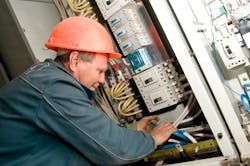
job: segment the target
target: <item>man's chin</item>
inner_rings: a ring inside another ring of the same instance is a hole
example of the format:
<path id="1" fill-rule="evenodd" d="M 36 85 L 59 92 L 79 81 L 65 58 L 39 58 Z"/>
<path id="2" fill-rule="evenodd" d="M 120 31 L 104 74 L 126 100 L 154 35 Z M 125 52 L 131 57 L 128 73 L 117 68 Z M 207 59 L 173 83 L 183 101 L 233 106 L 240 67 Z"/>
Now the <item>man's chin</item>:
<path id="1" fill-rule="evenodd" d="M 90 90 L 95 91 L 97 91 L 95 90 L 99 87 L 90 87 Z"/>
<path id="2" fill-rule="evenodd" d="M 96 91 L 99 86 L 99 84 L 97 85 L 95 85 L 91 87 L 91 90 Z"/>

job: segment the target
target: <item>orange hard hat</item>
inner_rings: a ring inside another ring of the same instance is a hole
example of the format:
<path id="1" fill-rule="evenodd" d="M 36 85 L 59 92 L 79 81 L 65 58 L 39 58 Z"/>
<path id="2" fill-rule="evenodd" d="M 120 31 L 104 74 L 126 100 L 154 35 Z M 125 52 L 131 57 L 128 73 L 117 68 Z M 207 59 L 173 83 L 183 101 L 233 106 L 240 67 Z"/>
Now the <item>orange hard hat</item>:
<path id="1" fill-rule="evenodd" d="M 92 19 L 84 17 L 74 16 L 75 17 L 70 17 L 65 19 L 56 25 L 51 34 L 49 39 L 45 45 L 46 47 L 55 51 L 59 48 L 71 50 L 73 50 L 91 52 L 100 53 L 104 53 L 108 54 L 109 58 L 120 58 L 121 54 L 115 52 L 113 46 L 112 40 L 109 34 L 105 28 L 98 22 Z"/>

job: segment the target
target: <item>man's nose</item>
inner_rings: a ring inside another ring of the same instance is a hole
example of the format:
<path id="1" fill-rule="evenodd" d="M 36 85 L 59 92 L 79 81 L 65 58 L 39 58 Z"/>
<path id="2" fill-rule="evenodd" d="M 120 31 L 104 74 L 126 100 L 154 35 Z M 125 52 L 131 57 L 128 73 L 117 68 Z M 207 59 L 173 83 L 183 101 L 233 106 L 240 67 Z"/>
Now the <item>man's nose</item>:
<path id="1" fill-rule="evenodd" d="M 105 82 L 105 74 L 103 74 L 105 73 L 101 74 L 99 81 L 99 83 L 104 84 Z"/>

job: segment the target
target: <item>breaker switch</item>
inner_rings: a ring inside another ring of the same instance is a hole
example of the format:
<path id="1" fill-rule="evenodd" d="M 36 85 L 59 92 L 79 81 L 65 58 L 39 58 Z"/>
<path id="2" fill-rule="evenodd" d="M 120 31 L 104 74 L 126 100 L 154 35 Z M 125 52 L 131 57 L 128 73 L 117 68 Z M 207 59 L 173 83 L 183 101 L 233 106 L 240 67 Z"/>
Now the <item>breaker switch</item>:
<path id="1" fill-rule="evenodd" d="M 109 5 L 113 2 L 111 0 L 106 0 L 106 5 Z"/>
<path id="2" fill-rule="evenodd" d="M 162 97 L 159 97 L 155 99 L 154 98 L 154 102 L 155 104 L 162 101 Z"/>
<path id="3" fill-rule="evenodd" d="M 144 81 L 145 83 L 146 84 L 147 84 L 153 81 L 152 77 L 149 78 Z"/>
<path id="4" fill-rule="evenodd" d="M 228 45 L 226 46 L 225 47 L 228 54 L 232 54 L 232 50 L 231 49 Z"/>

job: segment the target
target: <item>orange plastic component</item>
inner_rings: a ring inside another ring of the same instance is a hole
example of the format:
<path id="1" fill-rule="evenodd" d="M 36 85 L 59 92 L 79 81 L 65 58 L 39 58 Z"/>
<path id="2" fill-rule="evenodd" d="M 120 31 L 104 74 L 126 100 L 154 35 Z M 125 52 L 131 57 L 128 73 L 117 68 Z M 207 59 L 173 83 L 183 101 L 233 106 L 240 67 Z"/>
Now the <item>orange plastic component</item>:
<path id="1" fill-rule="evenodd" d="M 99 53 L 104 53 L 108 54 L 109 58 L 120 58 L 121 54 L 115 52 L 113 46 L 112 40 L 109 34 L 105 28 L 98 22 L 94 20 L 84 17 L 74 16 L 76 17 L 70 17 L 65 19 L 56 25 L 52 32 L 48 41 L 45 45 L 46 47 L 55 51 L 59 48 L 61 48 L 71 50 L 83 51 Z"/>

